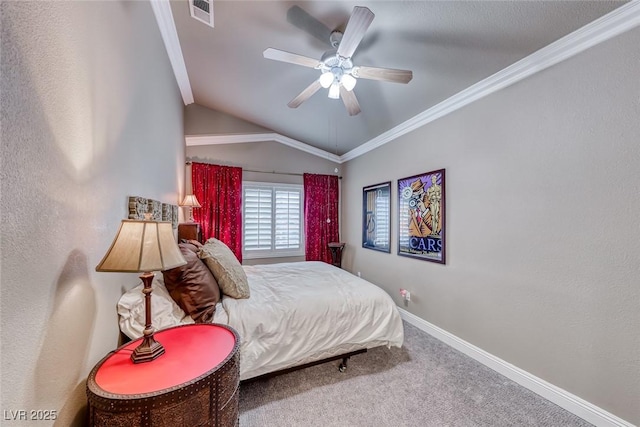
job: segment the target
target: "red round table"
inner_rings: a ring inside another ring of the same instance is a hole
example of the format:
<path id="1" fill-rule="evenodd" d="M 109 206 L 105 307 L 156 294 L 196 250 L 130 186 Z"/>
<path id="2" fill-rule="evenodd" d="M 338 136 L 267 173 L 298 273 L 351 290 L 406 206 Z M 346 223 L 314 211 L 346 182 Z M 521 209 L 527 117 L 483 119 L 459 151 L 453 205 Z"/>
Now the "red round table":
<path id="1" fill-rule="evenodd" d="M 164 346 L 165 354 L 150 362 L 133 364 L 129 356 L 140 343 L 141 339 L 125 344 L 109 354 L 94 367 L 87 380 L 87 393 L 89 405 L 89 420 L 91 426 L 152 426 L 157 427 L 194 426 L 238 426 L 239 360 L 239 340 L 236 332 L 228 326 L 216 324 L 196 324 L 175 327 L 156 332 L 154 338 Z"/>

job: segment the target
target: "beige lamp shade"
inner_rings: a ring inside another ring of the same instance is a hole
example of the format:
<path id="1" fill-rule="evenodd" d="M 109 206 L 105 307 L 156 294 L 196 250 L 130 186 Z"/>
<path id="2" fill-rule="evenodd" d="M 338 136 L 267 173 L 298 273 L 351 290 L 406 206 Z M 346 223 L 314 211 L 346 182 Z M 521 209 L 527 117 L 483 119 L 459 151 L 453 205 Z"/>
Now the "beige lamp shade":
<path id="1" fill-rule="evenodd" d="M 201 207 L 201 206 L 197 199 L 195 195 L 191 194 L 185 196 L 181 204 L 179 205 L 182 207 L 192 207 L 190 208 L 197 207 Z"/>
<path id="2" fill-rule="evenodd" d="M 99 272 L 148 272 L 168 269 L 187 264 L 176 242 L 171 222 L 163 222 L 136 220 L 122 220 L 120 228 L 111 246 L 102 260 L 95 269 Z"/>

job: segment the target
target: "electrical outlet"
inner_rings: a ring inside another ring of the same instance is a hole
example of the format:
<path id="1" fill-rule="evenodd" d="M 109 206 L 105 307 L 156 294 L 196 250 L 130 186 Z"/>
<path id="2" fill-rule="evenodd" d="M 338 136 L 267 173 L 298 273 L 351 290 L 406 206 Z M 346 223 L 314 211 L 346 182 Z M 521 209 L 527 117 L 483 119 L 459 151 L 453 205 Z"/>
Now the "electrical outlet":
<path id="1" fill-rule="evenodd" d="M 406 301 L 410 301 L 411 299 L 411 293 L 408 291 L 406 291 L 405 295 L 405 299 Z"/>
<path id="2" fill-rule="evenodd" d="M 361 277 L 361 273 L 359 270 L 357 273 L 358 278 L 359 277 Z"/>

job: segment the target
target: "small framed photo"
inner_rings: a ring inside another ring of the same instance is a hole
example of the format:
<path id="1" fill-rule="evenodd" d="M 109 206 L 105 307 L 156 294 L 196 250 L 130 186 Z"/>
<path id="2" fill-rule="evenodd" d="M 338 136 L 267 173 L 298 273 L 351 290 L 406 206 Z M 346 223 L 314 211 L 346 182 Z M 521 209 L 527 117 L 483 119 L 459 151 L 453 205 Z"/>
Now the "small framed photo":
<path id="1" fill-rule="evenodd" d="M 445 264 L 445 207 L 445 169 L 441 169 L 405 178 L 398 179 L 398 254 L 400 255 Z"/>
<path id="2" fill-rule="evenodd" d="M 390 253 L 391 195 L 391 181 L 362 188 L 363 189 L 363 216 L 362 239 L 362 247 L 380 251 Z"/>

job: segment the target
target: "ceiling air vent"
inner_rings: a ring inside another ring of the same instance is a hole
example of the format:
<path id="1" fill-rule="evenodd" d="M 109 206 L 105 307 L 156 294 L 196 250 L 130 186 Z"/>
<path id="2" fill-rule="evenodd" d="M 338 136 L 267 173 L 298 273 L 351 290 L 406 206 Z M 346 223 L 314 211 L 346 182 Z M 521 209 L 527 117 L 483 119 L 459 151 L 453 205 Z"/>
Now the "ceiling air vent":
<path id="1" fill-rule="evenodd" d="M 190 10 L 191 17 L 204 23 L 214 28 L 213 13 L 213 0 L 189 0 Z"/>

